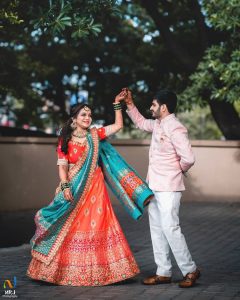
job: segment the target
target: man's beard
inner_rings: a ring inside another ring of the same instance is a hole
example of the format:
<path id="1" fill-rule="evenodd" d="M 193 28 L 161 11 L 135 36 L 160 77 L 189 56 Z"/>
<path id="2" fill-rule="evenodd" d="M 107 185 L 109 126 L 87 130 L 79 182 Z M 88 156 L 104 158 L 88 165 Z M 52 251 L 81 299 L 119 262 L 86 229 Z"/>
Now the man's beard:
<path id="1" fill-rule="evenodd" d="M 153 118 L 158 119 L 160 118 L 160 107 L 159 107 L 156 112 L 152 111 L 153 117 Z"/>

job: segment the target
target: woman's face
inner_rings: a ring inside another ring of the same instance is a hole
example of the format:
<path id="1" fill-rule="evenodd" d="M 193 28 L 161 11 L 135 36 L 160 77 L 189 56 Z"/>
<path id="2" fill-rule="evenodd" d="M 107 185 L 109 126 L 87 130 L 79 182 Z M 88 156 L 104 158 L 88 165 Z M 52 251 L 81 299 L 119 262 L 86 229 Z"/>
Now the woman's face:
<path id="1" fill-rule="evenodd" d="M 85 129 L 89 128 L 92 122 L 92 115 L 91 110 L 87 107 L 83 107 L 79 112 L 76 118 L 76 120 L 77 126 L 83 129 Z"/>

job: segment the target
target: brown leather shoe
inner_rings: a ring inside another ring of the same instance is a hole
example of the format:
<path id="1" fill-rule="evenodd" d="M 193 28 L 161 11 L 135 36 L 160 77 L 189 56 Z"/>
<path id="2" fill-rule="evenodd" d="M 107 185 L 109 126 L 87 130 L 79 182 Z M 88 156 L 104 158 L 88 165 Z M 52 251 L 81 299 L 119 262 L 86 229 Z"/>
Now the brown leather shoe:
<path id="1" fill-rule="evenodd" d="M 154 275 L 149 277 L 148 277 L 143 280 L 142 283 L 146 285 L 150 285 L 165 284 L 171 283 L 171 277 L 167 277 L 158 275 Z"/>
<path id="2" fill-rule="evenodd" d="M 192 287 L 195 285 L 196 281 L 200 276 L 201 274 L 200 275 L 200 271 L 198 268 L 194 271 L 195 272 L 189 273 L 184 277 L 182 281 L 179 282 L 179 287 L 183 288 L 187 288 Z"/>

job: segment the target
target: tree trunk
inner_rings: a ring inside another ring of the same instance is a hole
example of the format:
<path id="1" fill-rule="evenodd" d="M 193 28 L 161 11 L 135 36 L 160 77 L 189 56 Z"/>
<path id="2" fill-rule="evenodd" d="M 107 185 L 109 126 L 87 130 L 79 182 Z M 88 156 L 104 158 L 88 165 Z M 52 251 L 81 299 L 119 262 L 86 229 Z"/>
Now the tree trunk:
<path id="1" fill-rule="evenodd" d="M 218 126 L 227 140 L 240 140 L 240 119 L 237 112 L 234 107 L 231 103 L 221 101 L 211 100 L 209 103 L 211 110 L 213 116 Z"/>

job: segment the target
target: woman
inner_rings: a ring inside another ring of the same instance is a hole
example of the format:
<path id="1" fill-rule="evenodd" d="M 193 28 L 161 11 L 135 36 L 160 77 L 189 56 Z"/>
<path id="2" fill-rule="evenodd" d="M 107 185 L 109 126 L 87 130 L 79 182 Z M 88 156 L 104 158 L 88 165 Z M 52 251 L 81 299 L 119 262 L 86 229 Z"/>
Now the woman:
<path id="1" fill-rule="evenodd" d="M 92 112 L 88 105 L 77 105 L 74 109 L 71 117 L 61 131 L 57 150 L 58 154 L 59 176 L 61 181 L 53 201 L 47 206 L 37 212 L 35 219 L 37 229 L 31 241 L 32 251 L 32 259 L 26 274 L 33 279 L 45 281 L 61 285 L 86 286 L 95 286 L 111 284 L 134 276 L 139 273 L 139 269 L 115 215 L 113 211 L 104 181 L 104 177 L 113 191 L 132 217 L 136 219 L 141 216 L 145 200 L 153 194 L 135 172 L 104 139 L 120 130 L 123 124 L 120 101 L 127 95 L 124 89 L 115 99 L 113 104 L 115 112 L 115 124 L 98 129 L 94 128 L 89 130 L 92 120 Z"/>

